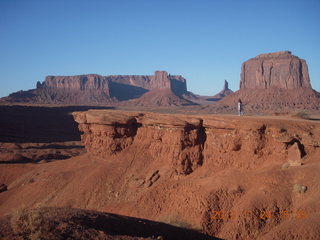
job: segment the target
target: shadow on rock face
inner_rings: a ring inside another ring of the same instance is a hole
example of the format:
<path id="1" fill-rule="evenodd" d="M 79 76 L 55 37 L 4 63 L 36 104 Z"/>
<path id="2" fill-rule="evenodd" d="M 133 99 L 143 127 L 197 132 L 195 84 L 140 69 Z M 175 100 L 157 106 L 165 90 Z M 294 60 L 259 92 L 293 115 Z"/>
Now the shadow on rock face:
<path id="1" fill-rule="evenodd" d="M 85 111 L 91 109 L 109 109 L 112 107 L 86 106 L 51 107 L 18 106 L 0 106 L 0 142 L 13 142 L 17 143 L 36 142 L 40 142 L 44 143 L 53 142 L 80 141 L 80 133 L 78 129 L 77 124 L 72 117 L 71 113 L 75 111 Z"/>

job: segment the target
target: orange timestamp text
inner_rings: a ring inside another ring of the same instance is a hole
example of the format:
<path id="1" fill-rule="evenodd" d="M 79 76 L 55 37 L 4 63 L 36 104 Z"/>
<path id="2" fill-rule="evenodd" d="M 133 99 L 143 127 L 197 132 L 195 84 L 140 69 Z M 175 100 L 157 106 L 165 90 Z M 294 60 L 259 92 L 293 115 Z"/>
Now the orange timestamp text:
<path id="1" fill-rule="evenodd" d="M 273 219 L 271 218 L 284 219 L 282 220 L 289 219 L 305 219 L 309 217 L 307 210 L 303 209 L 292 210 L 284 209 L 273 210 L 265 209 L 251 209 L 238 211 L 234 209 L 230 209 L 232 210 L 212 210 L 211 213 L 211 218 L 215 220 L 225 220 L 229 219 L 234 220 L 238 218 L 258 218 L 264 220 Z"/>

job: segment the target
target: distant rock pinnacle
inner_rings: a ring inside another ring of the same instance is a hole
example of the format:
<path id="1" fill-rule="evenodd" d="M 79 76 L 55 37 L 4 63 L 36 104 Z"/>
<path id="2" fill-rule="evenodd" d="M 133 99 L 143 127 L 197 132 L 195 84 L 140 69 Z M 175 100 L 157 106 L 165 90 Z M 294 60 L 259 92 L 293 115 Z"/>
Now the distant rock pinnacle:
<path id="1" fill-rule="evenodd" d="M 224 80 L 224 86 L 222 91 L 225 91 L 230 90 L 228 84 L 227 80 Z"/>
<path id="2" fill-rule="evenodd" d="M 229 89 L 228 82 L 227 80 L 224 80 L 224 86 L 222 91 L 212 97 L 212 99 L 215 99 L 216 101 L 221 99 L 233 93 L 233 91 Z"/>

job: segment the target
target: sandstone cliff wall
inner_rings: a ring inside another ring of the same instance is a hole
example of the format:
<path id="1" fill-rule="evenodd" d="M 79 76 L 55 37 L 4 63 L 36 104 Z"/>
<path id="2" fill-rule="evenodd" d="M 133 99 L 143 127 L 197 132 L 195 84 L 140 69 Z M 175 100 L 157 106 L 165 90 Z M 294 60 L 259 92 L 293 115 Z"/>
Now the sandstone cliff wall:
<path id="1" fill-rule="evenodd" d="M 265 89 L 275 87 L 285 89 L 307 88 L 311 88 L 307 65 L 305 60 L 299 58 L 293 55 L 288 51 L 281 52 L 271 53 L 265 54 L 261 54 L 256 57 L 251 59 L 247 61 L 242 64 L 241 74 L 240 89 Z"/>
<path id="2" fill-rule="evenodd" d="M 103 156 L 117 154 L 130 147 L 135 142 L 134 148 L 138 147 L 140 151 L 145 151 L 151 154 L 152 158 L 158 159 L 173 167 L 174 171 L 180 174 L 189 174 L 203 164 L 203 150 L 206 137 L 201 119 L 195 118 L 191 118 L 186 121 L 179 118 L 174 119 L 170 116 L 163 115 L 159 120 L 154 114 L 147 115 L 140 113 L 111 112 L 91 111 L 86 113 L 74 113 L 75 120 L 79 123 L 79 129 L 85 133 L 82 136 L 82 140 L 85 144 L 88 151 Z"/>
<path id="3" fill-rule="evenodd" d="M 118 193 L 111 199 L 113 204 L 105 209 L 109 211 L 115 209 L 114 201 L 129 201 L 124 207 L 117 208 L 117 212 L 171 223 L 184 222 L 211 235 L 227 239 L 233 239 L 240 235 L 242 239 L 255 239 L 255 230 L 267 234 L 272 229 L 291 223 L 279 217 L 279 209 L 288 209 L 295 214 L 301 207 L 310 212 L 308 222 L 318 217 L 313 215 L 314 211 L 304 205 L 307 201 L 301 201 L 301 197 L 308 200 L 315 209 L 318 205 L 315 197 L 318 181 L 314 178 L 316 172 L 315 168 L 319 153 L 319 123 L 312 121 L 306 121 L 252 117 L 198 115 L 162 114 L 143 112 L 130 112 L 93 110 L 86 112 L 75 112 L 74 117 L 83 133 L 82 140 L 90 156 L 100 159 L 108 167 L 103 171 L 108 177 L 113 174 L 117 177 L 112 184 Z M 308 193 L 304 195 L 291 191 L 296 183 L 308 185 Z M 266 209 L 275 214 L 266 221 L 263 217 Z M 107 179 L 101 182 L 105 188 Z M 297 225 L 291 225 L 290 229 L 296 229 Z M 307 180 L 308 176 L 315 181 Z M 101 203 L 97 201 L 94 206 Z"/>
<path id="4" fill-rule="evenodd" d="M 264 124 L 251 118 L 245 121 L 231 119 L 227 117 L 197 116 L 172 115 L 148 113 L 133 113 L 103 110 L 93 110 L 88 112 L 74 113 L 75 120 L 79 123 L 79 128 L 83 133 L 82 140 L 89 152 L 105 157 L 127 151 L 135 149 L 149 153 L 152 158 L 164 161 L 178 174 L 189 174 L 207 162 L 223 168 L 231 166 L 248 169 L 253 168 L 262 163 L 267 157 L 279 161 L 285 161 L 287 148 L 296 142 L 305 153 L 313 151 L 313 147 L 320 145 L 311 134 L 308 138 L 303 131 L 298 135 L 285 128 L 285 123 L 276 123 L 266 120 Z"/>

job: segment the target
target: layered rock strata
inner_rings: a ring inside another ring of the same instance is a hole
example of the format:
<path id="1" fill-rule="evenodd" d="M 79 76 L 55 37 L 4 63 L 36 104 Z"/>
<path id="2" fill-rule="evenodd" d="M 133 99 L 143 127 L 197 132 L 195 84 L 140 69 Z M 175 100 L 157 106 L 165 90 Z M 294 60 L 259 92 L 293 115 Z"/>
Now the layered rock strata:
<path id="1" fill-rule="evenodd" d="M 320 110 L 320 93 L 313 90 L 310 82 L 307 65 L 306 61 L 295 56 L 288 51 L 283 51 L 274 53 L 261 54 L 254 58 L 250 59 L 242 64 L 240 86 L 240 90 L 222 99 L 220 102 L 211 108 L 216 112 L 232 112 L 236 113 L 238 100 L 241 99 L 244 104 L 244 109 L 245 113 L 251 113 L 255 114 L 259 112 L 275 113 L 282 112 Z"/>
<path id="2" fill-rule="evenodd" d="M 108 167 L 104 174 L 111 175 L 115 170 L 117 178 L 118 199 L 129 201 L 121 213 L 141 217 L 146 217 L 171 222 L 177 219 L 187 222 L 212 236 L 232 239 L 239 235 L 243 239 L 255 239 L 254 231 L 260 231 L 264 234 L 291 223 L 291 229 L 295 229 L 294 222 L 277 217 L 280 208 L 296 213 L 301 207 L 298 197 L 292 190 L 294 184 L 307 182 L 307 192 L 304 197 L 313 203 L 308 205 L 317 206 L 312 190 L 318 185 L 316 181 L 306 180 L 307 176 L 315 175 L 316 157 L 319 153 L 319 122 L 251 117 L 199 115 L 165 114 L 142 112 L 98 111 L 77 112 L 73 114 L 83 133 L 82 140 L 90 156 L 102 159 Z M 261 217 L 266 209 L 275 213 L 266 225 L 265 220 Z M 305 204 L 302 208 L 310 212 L 310 221 L 317 218 Z M 243 216 L 243 211 L 252 211 L 252 215 Z M 298 161 L 302 164 L 291 164 Z M 113 204 L 109 209 L 115 209 Z"/>
<path id="3" fill-rule="evenodd" d="M 222 167 L 232 164 L 241 167 L 251 168 L 259 162 L 263 162 L 263 158 L 272 156 L 280 161 L 286 161 L 288 148 L 295 143 L 304 148 L 305 153 L 313 150 L 313 146 L 317 145 L 313 137 L 302 139 L 302 135 L 297 136 L 271 121 L 272 127 L 251 119 L 246 122 L 210 116 L 192 116 L 131 112 L 127 112 L 104 110 L 91 110 L 86 112 L 77 112 L 73 114 L 75 119 L 79 124 L 79 129 L 83 132 L 82 139 L 87 151 L 105 157 L 131 151 L 135 148 L 150 154 L 151 158 L 163 161 L 172 166 L 175 172 L 179 174 L 190 174 L 196 169 L 202 166 L 204 162 L 211 162 Z"/>
<path id="4" fill-rule="evenodd" d="M 170 90 L 176 95 L 180 96 L 187 93 L 186 79 L 179 75 L 171 75 L 164 71 L 157 71 L 152 75 L 117 75 L 103 76 L 95 74 L 80 75 L 74 76 L 47 76 L 44 82 L 37 82 L 36 88 L 28 91 L 21 91 L 11 94 L 6 98 L 1 100 L 5 102 L 17 102 L 40 103 L 89 104 L 102 104 L 112 102 L 119 100 L 127 100 L 140 97 L 140 96 L 149 91 L 158 90 Z"/>
<path id="5" fill-rule="evenodd" d="M 118 75 L 102 76 L 95 74 L 82 75 L 72 76 L 47 76 L 43 83 L 37 83 L 37 88 L 47 88 L 64 89 L 68 89 L 77 91 L 80 90 L 99 89 L 103 90 L 110 95 L 109 83 L 115 83 L 133 86 L 142 88 L 147 90 L 162 89 L 171 89 L 178 92 L 186 92 L 186 80 L 182 76 L 178 75 L 171 75 L 164 71 L 155 71 L 154 75 Z"/>
<path id="6" fill-rule="evenodd" d="M 306 61 L 295 56 L 289 51 L 282 51 L 273 53 L 261 54 L 254 58 L 250 59 L 242 64 L 241 73 L 240 89 L 266 89 L 274 87 L 279 88 L 286 89 L 307 88 L 311 88 L 307 64 Z"/>
<path id="7" fill-rule="evenodd" d="M 194 118 L 189 118 L 187 121 L 178 117 L 173 120 L 171 116 L 163 115 L 159 118 L 153 114 L 122 112 L 87 111 L 89 112 L 74 113 L 75 120 L 79 123 L 79 129 L 83 132 L 82 139 L 88 151 L 102 156 L 106 156 L 119 153 L 137 142 L 139 148 L 143 151 L 148 151 L 154 158 L 161 158 L 166 155 L 168 160 L 178 174 L 189 174 L 203 164 L 203 156 L 202 152 L 206 138 L 202 119 Z"/>

